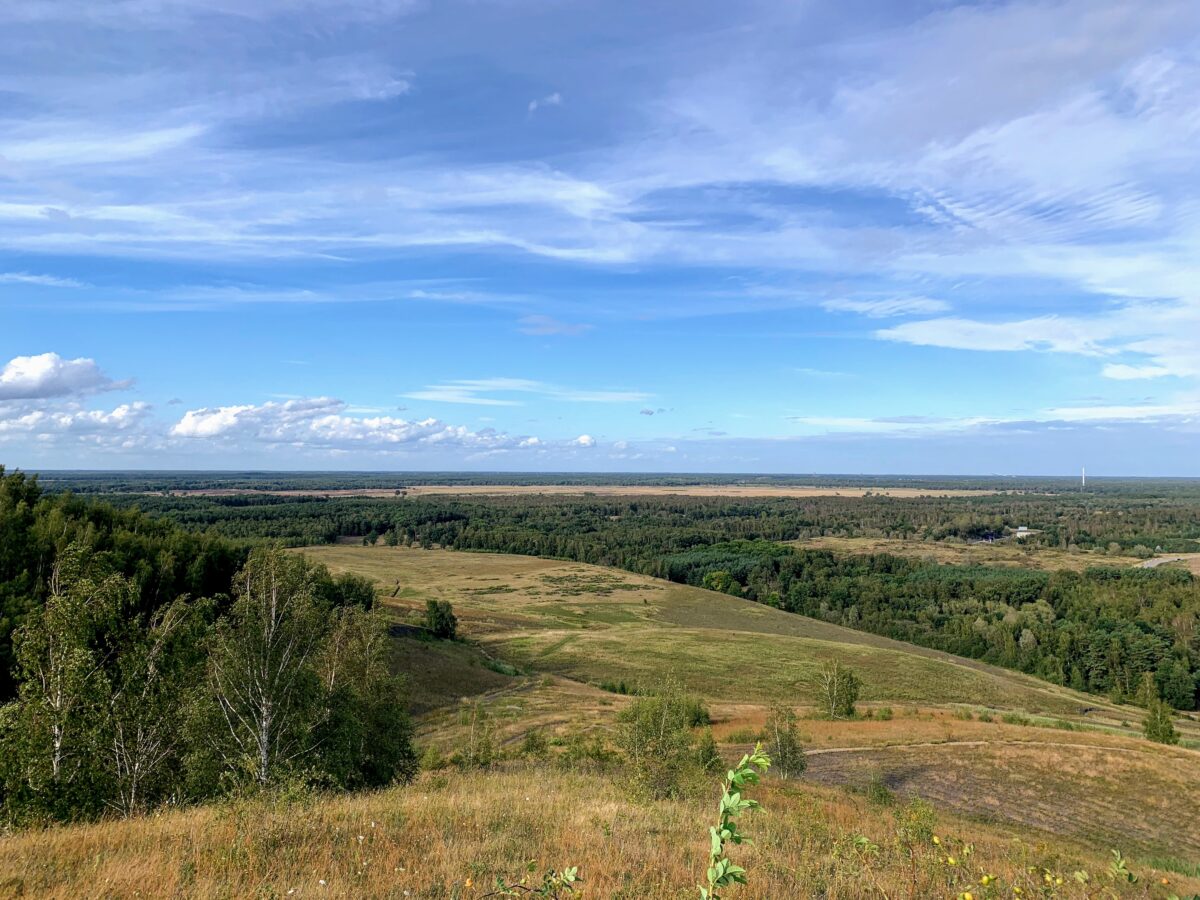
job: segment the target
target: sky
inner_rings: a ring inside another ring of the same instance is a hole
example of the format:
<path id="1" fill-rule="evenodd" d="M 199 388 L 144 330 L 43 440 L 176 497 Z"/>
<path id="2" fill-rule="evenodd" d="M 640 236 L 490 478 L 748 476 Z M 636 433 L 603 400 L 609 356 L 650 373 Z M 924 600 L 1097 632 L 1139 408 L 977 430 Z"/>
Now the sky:
<path id="1" fill-rule="evenodd" d="M 0 5 L 0 463 L 12 468 L 294 469 L 1059 474 L 1200 475 L 1200 5 L 1193 0 L 1021 2 L 608 2 L 549 0 L 11 0 Z"/>

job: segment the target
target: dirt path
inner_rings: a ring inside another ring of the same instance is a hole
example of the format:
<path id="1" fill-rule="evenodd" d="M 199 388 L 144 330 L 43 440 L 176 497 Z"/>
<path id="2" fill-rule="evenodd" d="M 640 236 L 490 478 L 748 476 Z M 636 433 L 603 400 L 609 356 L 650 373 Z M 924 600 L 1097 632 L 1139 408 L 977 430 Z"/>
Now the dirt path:
<path id="1" fill-rule="evenodd" d="M 1008 745 L 1022 747 L 1051 747 L 1055 748 L 1139 754 L 1161 752 L 1162 748 L 1153 748 L 1117 747 L 1104 744 L 1085 744 L 1065 742 L 1021 740 L 1006 739 L 999 740 L 936 741 L 814 749 L 805 751 L 807 756 L 814 756 L 828 754 L 882 752 L 898 750 L 945 747 L 977 747 L 1001 745 Z M 1172 747 L 1178 752 L 1188 754 L 1200 755 L 1200 751 L 1181 747 Z"/>
<path id="2" fill-rule="evenodd" d="M 1200 574 L 1200 553 L 1187 553 L 1153 558 L 1137 564 L 1137 568 L 1152 569 L 1171 563 L 1184 563 L 1187 569 L 1196 574 Z"/>

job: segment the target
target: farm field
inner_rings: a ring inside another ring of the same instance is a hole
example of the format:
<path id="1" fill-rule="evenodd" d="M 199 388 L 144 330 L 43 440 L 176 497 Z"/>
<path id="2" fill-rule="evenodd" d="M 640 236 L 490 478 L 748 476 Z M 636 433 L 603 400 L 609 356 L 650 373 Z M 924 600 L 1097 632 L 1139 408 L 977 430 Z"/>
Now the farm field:
<path id="1" fill-rule="evenodd" d="M 854 721 L 802 720 L 802 736 L 810 753 L 809 781 L 859 788 L 878 777 L 899 795 L 934 798 L 939 808 L 1011 826 L 1042 830 L 1096 847 L 1114 846 L 1151 856 L 1197 858 L 1200 848 L 1195 830 L 1177 827 L 1200 802 L 1200 751 L 1149 744 L 1139 736 L 1140 709 L 1117 706 L 1013 672 L 808 619 L 717 593 L 596 567 L 524 557 L 399 548 L 328 546 L 303 551 L 337 571 L 353 571 L 376 579 L 381 599 L 393 607 L 400 621 L 414 620 L 428 598 L 452 601 L 464 635 L 478 648 L 481 659 L 458 670 L 462 694 L 490 710 L 500 746 L 515 747 L 529 729 L 542 730 L 561 742 L 593 735 L 610 736 L 627 697 L 598 689 L 600 681 L 652 686 L 670 672 L 712 705 L 714 736 L 726 755 L 734 755 L 762 727 L 768 703 L 782 699 L 807 711 L 814 700 L 814 675 L 820 660 L 837 656 L 862 674 L 865 718 Z M 464 741 L 467 723 L 454 703 L 424 713 L 417 722 L 422 740 L 450 750 Z M 746 664 L 747 676 L 736 689 L 713 648 L 718 641 Z M 507 679 L 486 668 L 489 657 L 505 661 L 527 674 Z M 1185 742 L 1200 739 L 1196 722 L 1179 722 Z M 439 653 L 437 644 L 413 653 Z"/>
<path id="2" fill-rule="evenodd" d="M 826 536 L 785 542 L 792 546 L 813 549 L 826 549 L 841 552 L 870 554 L 883 553 L 931 561 L 943 564 L 1015 567 L 1048 570 L 1064 569 L 1080 571 L 1093 566 L 1146 566 L 1149 561 L 1132 556 L 1037 547 L 1012 540 L 974 544 L 959 542 L 912 540 L 885 538 Z"/>

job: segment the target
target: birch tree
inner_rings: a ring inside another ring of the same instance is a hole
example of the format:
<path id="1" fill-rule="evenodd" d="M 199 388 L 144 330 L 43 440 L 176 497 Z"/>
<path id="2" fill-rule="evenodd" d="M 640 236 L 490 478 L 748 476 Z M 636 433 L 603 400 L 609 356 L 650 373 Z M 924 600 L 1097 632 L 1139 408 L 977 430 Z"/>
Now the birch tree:
<path id="1" fill-rule="evenodd" d="M 73 546 L 64 551 L 53 570 L 50 596 L 42 609 L 33 614 L 16 636 L 16 655 L 21 683 L 19 703 L 33 770 L 42 770 L 51 782 L 61 783 L 73 780 L 88 749 L 105 689 L 104 667 L 110 650 L 96 640 L 97 633 L 133 604 L 137 590 L 129 580 L 113 574 L 96 576 L 89 572 L 82 549 Z"/>
<path id="2" fill-rule="evenodd" d="M 154 613 L 147 624 L 134 623 L 116 661 L 107 702 L 106 740 L 109 766 L 116 789 L 115 808 L 127 817 L 141 811 L 153 800 L 152 790 L 166 779 L 168 765 L 179 758 L 184 746 L 182 699 L 195 675 L 203 673 L 200 639 L 204 628 L 203 606 L 181 598 Z"/>
<path id="3" fill-rule="evenodd" d="M 227 767 L 245 770 L 260 784 L 268 784 L 282 767 L 311 749 L 311 735 L 316 723 L 313 709 L 320 687 L 313 665 L 324 633 L 325 610 L 316 598 L 317 584 L 316 571 L 303 557 L 277 549 L 255 550 L 234 580 L 234 603 L 229 615 L 216 625 L 210 647 L 208 684 L 219 711 L 220 733 L 213 740 Z"/>

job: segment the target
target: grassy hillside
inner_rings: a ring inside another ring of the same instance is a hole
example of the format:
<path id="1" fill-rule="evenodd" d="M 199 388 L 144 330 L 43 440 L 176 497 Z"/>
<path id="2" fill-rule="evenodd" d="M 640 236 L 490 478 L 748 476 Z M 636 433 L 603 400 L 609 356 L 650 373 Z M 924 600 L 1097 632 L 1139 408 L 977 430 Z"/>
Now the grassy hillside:
<path id="1" fill-rule="evenodd" d="M 766 809 L 745 823 L 757 844 L 735 851 L 753 879 L 732 897 L 955 897 L 970 889 L 973 897 L 1062 896 L 1188 897 L 1200 890 L 1200 833 L 1192 824 L 1200 802 L 1200 751 L 1147 743 L 1137 728 L 1142 713 L 998 668 L 831 625 L 728 596 L 608 569 L 527 557 L 341 545 L 305 549 L 335 572 L 352 571 L 375 578 L 378 597 L 395 611 L 395 662 L 411 679 L 420 742 L 449 753 L 466 745 L 472 707 L 488 711 L 505 760 L 489 772 L 426 771 L 413 786 L 352 796 L 236 801 L 136 820 L 23 833 L 0 839 L 0 896 L 290 896 L 483 898 L 497 876 L 520 878 L 528 860 L 538 869 L 579 865 L 589 898 L 673 898 L 694 896 L 717 794 L 702 787 L 682 800 L 641 802 L 631 797 L 619 773 L 581 756 L 568 765 L 561 753 L 612 737 L 618 712 L 631 698 L 600 689 L 601 681 L 655 687 L 670 671 L 709 702 L 721 755 L 732 758 L 753 743 L 771 701 L 784 700 L 806 713 L 814 698 L 814 675 L 822 659 L 839 658 L 864 678 L 862 717 L 849 721 L 801 718 L 810 769 L 799 782 L 767 781 L 758 794 Z M 460 621 L 461 642 L 426 641 L 416 626 L 426 599 L 450 600 Z M 938 821 L 924 837 L 913 838 L 907 803 L 915 796 L 931 801 Z M 1113 881 L 1105 874 L 1114 847 L 1129 855 L 1138 882 Z M 550 761 L 522 757 L 520 743 L 535 729 L 551 741 Z M 1200 740 L 1196 722 L 1179 722 L 1185 741 Z M 741 667 L 731 674 L 715 650 L 720 644 Z M 1085 886 L 1073 877 L 1078 869 L 1091 873 Z M 984 874 L 1001 880 L 981 887 Z"/>
<path id="2" fill-rule="evenodd" d="M 425 775 L 413 786 L 374 793 L 286 803 L 234 803 L 142 819 L 30 833 L 0 841 L 0 897 L 340 897 L 483 898 L 498 877 L 520 878 L 530 860 L 536 869 L 579 865 L 586 897 L 608 900 L 664 900 L 696 896 L 714 803 L 710 800 L 662 801 L 643 805 L 626 801 L 618 783 L 599 774 L 519 767 L 499 772 Z M 978 897 L 1012 897 L 1014 884 L 1027 896 L 1085 897 L 1090 896 L 1149 897 L 1186 896 L 1200 889 L 1200 880 L 1138 865 L 1139 883 L 1112 882 L 1103 874 L 1111 857 L 1035 831 L 1010 829 L 941 814 L 924 835 L 899 831 L 907 812 L 820 785 L 768 782 L 757 792 L 765 808 L 744 822 L 756 844 L 736 849 L 736 859 L 751 871 L 751 885 L 726 895 L 741 900 L 822 896 L 831 897 L 953 898 L 966 889 Z M 1080 868 L 1089 872 L 1094 883 L 1084 888 L 1072 876 Z M 985 873 L 1001 880 L 990 891 L 977 883 Z M 973 844 L 972 854 L 962 854 L 964 840 Z"/>
<path id="3" fill-rule="evenodd" d="M 304 552 L 336 572 L 351 571 L 376 579 L 380 597 L 403 617 L 417 618 L 427 599 L 450 600 L 462 620 L 465 633 L 489 652 L 529 669 L 596 683 L 610 680 L 650 686 L 668 670 L 676 672 L 694 691 L 713 699 L 810 703 L 815 693 L 814 675 L 823 660 L 836 656 L 858 669 L 865 683 L 863 697 L 866 701 L 974 704 L 1055 716 L 1082 717 L 1100 724 L 1136 719 L 1140 713 L 1134 707 L 1116 707 L 1099 698 L 1058 687 L 1020 673 L 782 611 L 728 595 L 600 567 L 520 556 L 395 548 L 337 545 L 306 548 Z M 733 642 L 754 665 L 759 683 L 748 696 L 745 688 L 732 686 L 715 654 L 704 651 L 706 643 L 719 639 Z"/>
<path id="4" fill-rule="evenodd" d="M 381 597 L 403 618 L 415 619 L 427 598 L 451 600 L 466 634 L 485 654 L 514 664 L 532 676 L 476 691 L 464 684 L 463 696 L 481 696 L 500 724 L 501 739 L 514 747 L 529 728 L 546 728 L 561 737 L 580 731 L 608 731 L 625 698 L 594 689 L 605 681 L 652 687 L 670 671 L 714 705 L 716 735 L 730 753 L 763 723 L 764 705 L 779 699 L 804 708 L 814 700 L 816 673 L 824 659 L 839 658 L 861 673 L 868 712 L 890 707 L 894 717 L 849 722 L 805 721 L 806 741 L 813 750 L 812 780 L 860 787 L 880 776 L 899 793 L 935 797 L 942 807 L 993 820 L 1043 828 L 1092 843 L 1200 861 L 1200 832 L 1181 826 L 1200 805 L 1200 752 L 1151 744 L 1140 737 L 1141 710 L 1106 702 L 1014 672 L 810 619 L 718 593 L 597 567 L 527 557 L 339 545 L 305 550 L 335 571 L 349 570 L 376 578 Z M 464 738 L 454 710 L 442 709 L 423 718 L 424 739 L 451 749 Z M 715 648 L 718 642 L 754 674 L 743 682 L 731 677 Z M 1196 722 L 1179 720 L 1185 742 L 1200 739 Z M 482 664 L 463 669 L 463 677 L 487 671 Z M 1143 810 L 1136 822 L 1127 815 L 1131 806 Z"/>

